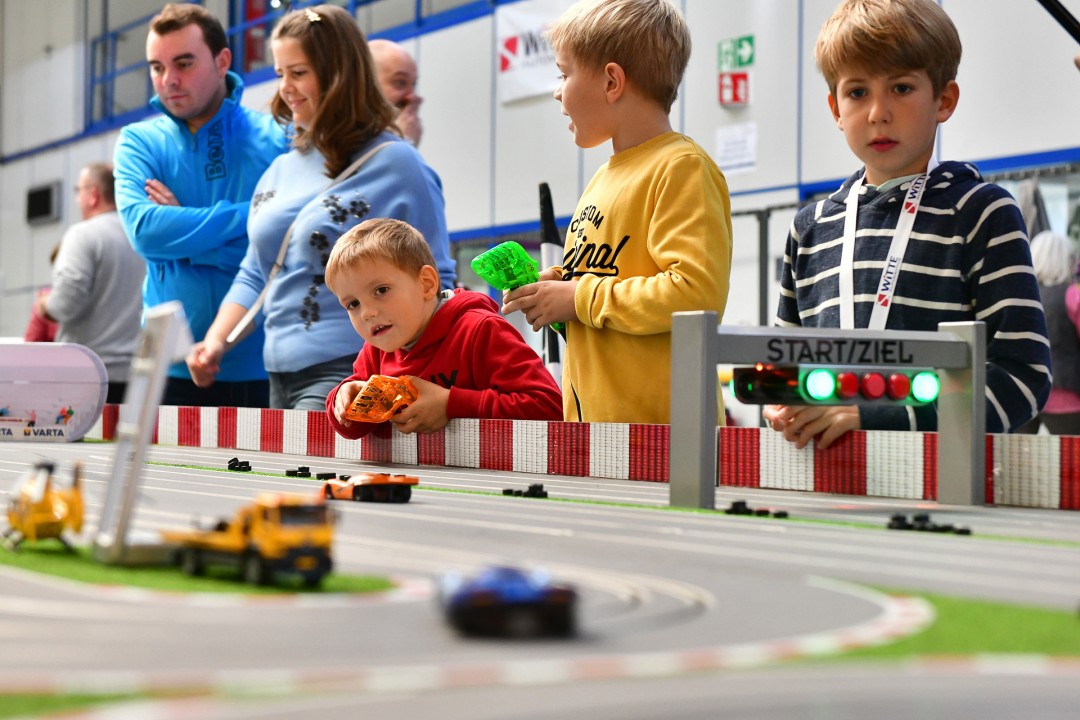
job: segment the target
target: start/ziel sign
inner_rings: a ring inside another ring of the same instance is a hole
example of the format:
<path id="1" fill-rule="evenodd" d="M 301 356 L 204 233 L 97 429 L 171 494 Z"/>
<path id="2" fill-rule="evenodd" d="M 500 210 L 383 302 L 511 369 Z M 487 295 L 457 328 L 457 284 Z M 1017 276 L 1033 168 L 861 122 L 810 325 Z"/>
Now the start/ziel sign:
<path id="1" fill-rule="evenodd" d="M 823 339 L 783 338 L 776 337 L 768 341 L 765 362 L 783 364 L 873 365 L 914 365 L 914 357 L 910 351 L 905 349 L 904 340 Z"/>

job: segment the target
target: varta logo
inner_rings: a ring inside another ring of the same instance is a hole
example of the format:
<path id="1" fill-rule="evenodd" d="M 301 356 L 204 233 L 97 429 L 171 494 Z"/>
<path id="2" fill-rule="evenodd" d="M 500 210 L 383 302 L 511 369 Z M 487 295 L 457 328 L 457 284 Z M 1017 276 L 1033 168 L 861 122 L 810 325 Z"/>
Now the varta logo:
<path id="1" fill-rule="evenodd" d="M 24 436 L 29 437 L 56 437 L 61 438 L 65 436 L 64 430 L 60 428 L 46 428 L 26 427 L 23 431 Z M 7 436 L 11 436 L 9 432 Z"/>

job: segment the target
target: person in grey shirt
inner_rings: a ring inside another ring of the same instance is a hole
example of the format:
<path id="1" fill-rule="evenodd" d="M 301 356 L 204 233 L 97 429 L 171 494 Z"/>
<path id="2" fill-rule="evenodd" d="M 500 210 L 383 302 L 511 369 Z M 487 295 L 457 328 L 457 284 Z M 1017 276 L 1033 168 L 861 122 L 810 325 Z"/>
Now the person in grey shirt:
<path id="1" fill-rule="evenodd" d="M 142 286 L 146 271 L 144 259 L 135 252 L 126 236 L 115 206 L 113 168 L 108 163 L 92 163 L 81 170 L 76 187 L 77 202 L 83 220 L 66 229 L 52 271 L 52 292 L 36 301 L 36 309 L 43 315 L 60 323 L 56 341 L 80 344 L 92 349 L 102 360 L 108 373 L 109 387 L 106 402 L 122 403 L 139 332 L 142 306 Z"/>

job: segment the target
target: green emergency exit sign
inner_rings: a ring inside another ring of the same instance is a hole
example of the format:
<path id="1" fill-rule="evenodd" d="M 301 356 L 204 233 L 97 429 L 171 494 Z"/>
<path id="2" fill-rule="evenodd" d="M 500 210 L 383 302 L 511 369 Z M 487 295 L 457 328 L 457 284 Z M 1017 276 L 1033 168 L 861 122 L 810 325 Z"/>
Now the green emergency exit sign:
<path id="1" fill-rule="evenodd" d="M 718 42 L 718 68 L 720 72 L 724 72 L 753 65 L 755 55 L 755 43 L 753 34 L 739 37 L 726 39 Z"/>

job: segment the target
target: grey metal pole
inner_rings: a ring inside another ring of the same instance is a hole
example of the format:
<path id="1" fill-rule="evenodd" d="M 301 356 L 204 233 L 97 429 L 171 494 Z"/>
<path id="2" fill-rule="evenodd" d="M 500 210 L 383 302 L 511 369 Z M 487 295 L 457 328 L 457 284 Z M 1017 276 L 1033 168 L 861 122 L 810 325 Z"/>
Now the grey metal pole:
<path id="1" fill-rule="evenodd" d="M 671 506 L 710 509 L 715 507 L 717 455 L 718 380 L 717 375 L 718 340 L 717 336 L 718 316 L 716 312 L 699 311 L 674 313 L 672 317 L 671 379 L 671 411 L 669 455 L 669 501 Z"/>
<path id="2" fill-rule="evenodd" d="M 938 488 L 937 499 L 939 503 L 962 505 L 985 505 L 985 463 L 986 407 L 985 403 L 986 359 L 986 329 L 984 321 L 939 323 L 939 332 L 952 334 L 968 343 L 970 361 L 967 368 L 943 368 L 938 372 L 943 382 L 938 402 Z"/>

